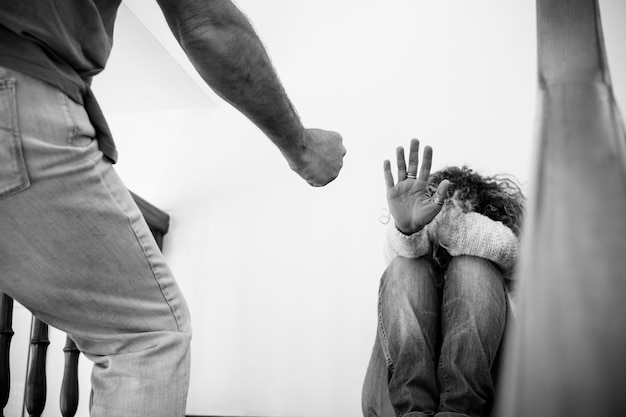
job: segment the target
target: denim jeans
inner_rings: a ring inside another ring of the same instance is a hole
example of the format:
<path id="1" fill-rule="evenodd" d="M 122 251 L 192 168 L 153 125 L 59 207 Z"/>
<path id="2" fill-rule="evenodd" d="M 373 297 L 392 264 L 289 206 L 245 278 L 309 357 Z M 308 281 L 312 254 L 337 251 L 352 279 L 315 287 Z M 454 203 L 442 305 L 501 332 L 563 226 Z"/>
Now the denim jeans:
<path id="1" fill-rule="evenodd" d="M 453 257 L 445 272 L 441 272 L 429 257 L 411 259 L 399 257 L 393 260 L 381 278 L 378 309 L 379 325 L 363 388 L 363 413 L 365 417 L 489 416 L 495 397 L 492 369 L 504 334 L 508 306 L 503 278 L 498 269 L 487 260 L 469 256 Z"/>
<path id="2" fill-rule="evenodd" d="M 83 107 L 52 86 L 23 74 L 0 67 L 0 289 L 24 305 L 44 322 L 68 333 L 83 353 L 93 361 L 91 408 L 91 416 L 183 416 L 188 388 L 191 332 L 187 305 L 137 206 L 109 163 L 98 149 L 93 128 Z"/>

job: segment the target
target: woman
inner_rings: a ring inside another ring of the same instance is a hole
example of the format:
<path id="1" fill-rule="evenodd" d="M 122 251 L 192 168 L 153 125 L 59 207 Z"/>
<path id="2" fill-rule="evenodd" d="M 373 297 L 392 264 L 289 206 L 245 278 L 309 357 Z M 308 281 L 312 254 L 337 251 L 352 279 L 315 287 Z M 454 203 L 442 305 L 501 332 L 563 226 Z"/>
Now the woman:
<path id="1" fill-rule="evenodd" d="M 390 162 L 386 159 L 384 166 L 388 205 L 392 218 L 387 232 L 385 254 L 389 264 L 381 279 L 378 308 L 378 331 L 363 390 L 363 412 L 365 416 L 393 417 L 452 416 L 489 416 L 493 405 L 495 393 L 493 375 L 509 312 L 508 292 L 518 253 L 518 238 L 523 207 L 523 197 L 519 188 L 509 180 L 481 176 L 470 169 L 451 167 L 431 175 L 432 148 L 425 147 L 422 164 L 418 175 L 419 142 L 414 139 L 411 143 L 407 168 L 403 147 L 397 149 L 398 183 L 394 184 Z"/>

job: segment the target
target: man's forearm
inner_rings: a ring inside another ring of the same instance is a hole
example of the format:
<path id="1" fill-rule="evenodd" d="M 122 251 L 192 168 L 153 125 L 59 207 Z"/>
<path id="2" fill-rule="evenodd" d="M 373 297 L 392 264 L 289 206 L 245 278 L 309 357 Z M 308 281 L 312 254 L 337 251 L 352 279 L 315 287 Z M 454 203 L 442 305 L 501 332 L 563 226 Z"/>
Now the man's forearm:
<path id="1" fill-rule="evenodd" d="M 303 153 L 306 145 L 303 138 L 304 128 L 294 108 L 288 98 L 279 80 L 263 45 L 246 17 L 229 0 L 159 0 L 171 29 L 199 73 L 212 89 L 228 102 L 244 114 L 256 125 L 289 157 L 296 158 Z"/>

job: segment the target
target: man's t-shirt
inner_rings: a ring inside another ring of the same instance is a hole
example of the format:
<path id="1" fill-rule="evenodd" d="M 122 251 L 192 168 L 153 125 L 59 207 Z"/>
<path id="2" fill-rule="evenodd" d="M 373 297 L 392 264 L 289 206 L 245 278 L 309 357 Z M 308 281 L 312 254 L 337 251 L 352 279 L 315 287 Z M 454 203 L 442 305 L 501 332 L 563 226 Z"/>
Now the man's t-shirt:
<path id="1" fill-rule="evenodd" d="M 121 0 L 13 0 L 0 2 L 0 65 L 43 80 L 59 88 L 74 100 L 84 105 L 96 130 L 99 147 L 108 158 L 115 162 L 117 154 L 108 126 L 90 88 L 91 78 L 104 69 L 109 56 L 113 41 L 113 29 L 116 16 Z"/>

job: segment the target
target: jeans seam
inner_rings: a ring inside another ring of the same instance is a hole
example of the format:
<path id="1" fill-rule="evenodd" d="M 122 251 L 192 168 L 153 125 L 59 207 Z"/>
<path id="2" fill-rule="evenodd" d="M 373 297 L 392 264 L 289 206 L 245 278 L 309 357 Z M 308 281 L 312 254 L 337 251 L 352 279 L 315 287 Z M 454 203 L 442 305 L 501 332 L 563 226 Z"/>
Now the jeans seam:
<path id="1" fill-rule="evenodd" d="M 120 204 L 117 199 L 111 191 L 106 181 L 101 173 L 98 174 L 110 197 L 115 203 L 119 210 L 123 212 L 128 222 L 138 244 L 141 249 L 145 259 L 149 266 L 154 280 L 156 283 L 162 295 L 164 300 L 170 309 L 175 322 L 178 332 L 182 332 L 180 320 L 176 312 L 176 309 L 167 295 L 166 295 L 153 264 L 150 259 L 136 229 L 133 221 Z"/>
<path id="2" fill-rule="evenodd" d="M 440 352 L 439 359 L 439 372 L 442 378 L 444 385 L 440 393 L 440 409 L 450 390 L 449 385 L 449 381 L 448 376 L 444 368 L 443 361 L 443 352 Z M 447 306 L 444 300 L 442 298 L 442 310 L 446 322 L 449 319 Z M 443 339 L 446 337 L 442 330 L 442 347 L 443 345 Z M 443 322 L 442 325 L 443 328 Z"/>
<path id="3" fill-rule="evenodd" d="M 0 190 L 0 199 L 8 197 L 29 187 L 30 181 L 21 143 L 21 135 L 19 123 L 16 94 L 16 82 L 15 78 L 5 78 L 0 80 L 0 91 L 6 90 L 10 96 L 10 125 L 7 130 L 12 135 L 14 140 L 11 144 L 15 163 L 13 174 L 17 175 L 20 179 L 18 182 L 1 189 Z"/>
<path id="4" fill-rule="evenodd" d="M 388 338 L 385 331 L 383 323 L 382 293 L 383 287 L 383 281 L 382 279 L 379 287 L 378 302 L 378 324 L 381 346 L 387 367 L 389 372 L 393 374 L 395 367 L 389 351 L 389 343 Z"/>
<path id="5" fill-rule="evenodd" d="M 155 269 L 153 264 L 150 259 L 143 244 L 131 219 L 127 217 L 132 230 L 138 243 L 151 270 L 154 279 L 162 295 L 164 300 L 170 308 L 176 324 L 178 332 L 182 332 L 179 318 L 177 314 L 176 309 L 169 298 L 166 294 L 160 281 L 159 275 Z"/>
<path id="6" fill-rule="evenodd" d="M 440 408 L 443 403 L 449 392 L 449 382 L 448 377 L 444 369 L 444 368 L 441 356 L 440 355 L 439 362 L 439 371 L 445 385 L 444 389 L 440 391 Z"/>
<path id="7" fill-rule="evenodd" d="M 70 127 L 68 132 L 67 143 L 73 144 L 77 134 L 78 129 L 76 121 L 69 107 L 68 98 L 65 94 L 60 94 L 61 107 L 66 118 L 67 125 Z"/>

